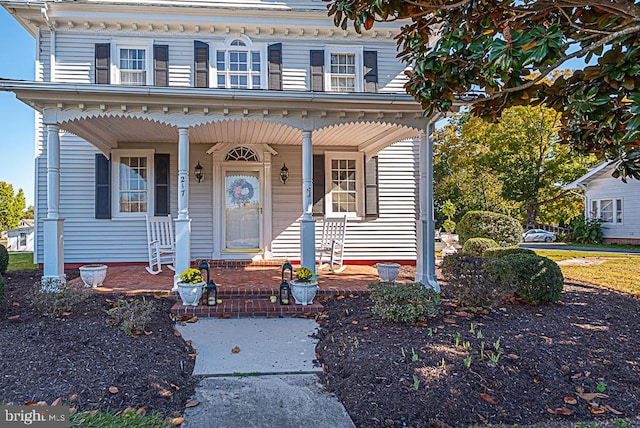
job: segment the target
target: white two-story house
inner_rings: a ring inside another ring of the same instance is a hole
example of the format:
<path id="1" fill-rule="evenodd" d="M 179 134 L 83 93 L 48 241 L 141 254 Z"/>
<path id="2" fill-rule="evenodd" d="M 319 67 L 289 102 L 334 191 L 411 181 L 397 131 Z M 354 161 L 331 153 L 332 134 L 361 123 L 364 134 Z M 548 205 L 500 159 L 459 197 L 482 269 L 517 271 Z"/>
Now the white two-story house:
<path id="1" fill-rule="evenodd" d="M 404 92 L 404 66 L 397 58 L 395 36 L 399 24 L 382 23 L 363 33 L 335 28 L 322 0 L 296 1 L 151 0 L 143 3 L 128 0 L 56 1 L 0 0 L 2 4 L 36 40 L 36 75 L 33 81 L 18 81 L 0 75 L 0 90 L 10 91 L 36 111 L 36 261 L 44 264 L 45 278 L 62 278 L 64 264 L 147 262 L 146 216 L 170 216 L 175 219 L 178 272 L 195 259 L 257 259 L 288 258 L 312 265 L 319 218 L 347 214 L 348 221 L 345 258 L 349 262 L 399 261 L 418 264 L 418 282 L 436 281 L 433 268 L 433 218 L 430 183 L 431 148 L 429 134 L 433 120 L 424 116 L 420 105 Z"/>

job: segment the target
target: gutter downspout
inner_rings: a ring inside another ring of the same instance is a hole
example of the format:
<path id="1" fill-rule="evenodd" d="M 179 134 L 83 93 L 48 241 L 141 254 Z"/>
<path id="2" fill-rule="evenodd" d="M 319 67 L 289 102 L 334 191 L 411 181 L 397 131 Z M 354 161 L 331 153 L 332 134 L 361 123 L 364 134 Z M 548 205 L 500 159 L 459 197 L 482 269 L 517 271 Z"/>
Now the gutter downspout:
<path id="1" fill-rule="evenodd" d="M 56 69 L 55 65 L 56 63 L 56 37 L 55 26 L 53 22 L 49 19 L 48 14 L 48 7 L 46 3 L 41 9 L 41 13 L 50 31 L 50 59 L 49 63 L 50 73 L 50 77 L 49 81 L 53 83 L 56 79 Z"/>

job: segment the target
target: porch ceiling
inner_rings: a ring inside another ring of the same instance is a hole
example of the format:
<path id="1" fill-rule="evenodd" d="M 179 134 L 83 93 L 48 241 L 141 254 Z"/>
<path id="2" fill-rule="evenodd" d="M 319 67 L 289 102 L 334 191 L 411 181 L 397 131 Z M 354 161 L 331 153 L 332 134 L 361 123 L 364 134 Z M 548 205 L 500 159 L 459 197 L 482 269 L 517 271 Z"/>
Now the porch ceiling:
<path id="1" fill-rule="evenodd" d="M 178 142 L 178 128 L 188 128 L 190 143 L 259 143 L 301 145 L 303 130 L 313 131 L 313 146 L 353 146 L 370 155 L 395 142 L 417 136 L 424 130 L 428 119 L 422 116 L 421 106 L 407 94 L 357 93 L 345 94 L 263 90 L 259 91 L 164 87 L 133 87 L 110 85 L 72 84 L 13 81 L 0 81 L 0 90 L 13 91 L 24 102 L 43 113 L 44 123 L 57 123 L 63 129 L 87 140 L 105 152 L 124 142 Z"/>

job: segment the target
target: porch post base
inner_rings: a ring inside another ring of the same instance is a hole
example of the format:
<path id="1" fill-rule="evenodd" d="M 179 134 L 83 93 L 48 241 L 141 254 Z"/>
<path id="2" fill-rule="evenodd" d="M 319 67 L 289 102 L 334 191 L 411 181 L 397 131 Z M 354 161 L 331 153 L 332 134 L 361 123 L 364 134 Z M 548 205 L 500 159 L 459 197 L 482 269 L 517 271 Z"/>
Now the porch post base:
<path id="1" fill-rule="evenodd" d="M 417 221 L 418 249 L 419 247 L 416 269 L 415 282 L 421 284 L 434 290 L 435 292 L 440 293 L 440 289 L 435 272 L 435 241 L 433 231 L 433 227 L 429 227 L 430 223 L 427 219 Z"/>
<path id="2" fill-rule="evenodd" d="M 54 276 L 43 276 L 41 279 L 41 291 L 46 292 L 57 293 L 61 291 L 61 288 L 65 286 L 67 282 L 65 273 L 61 277 Z"/>
<path id="3" fill-rule="evenodd" d="M 54 284 L 57 291 L 57 284 L 66 282 L 66 277 L 64 271 L 64 219 L 58 218 L 51 219 L 47 218 L 43 219 L 44 229 L 44 269 L 42 281 L 43 287 L 47 284 Z"/>
<path id="4" fill-rule="evenodd" d="M 301 238 L 302 242 L 301 249 L 301 265 L 310 269 L 316 274 L 315 261 L 316 260 L 315 253 L 315 221 L 312 217 L 308 218 L 303 217 L 301 221 Z"/>
<path id="5" fill-rule="evenodd" d="M 180 274 L 186 269 L 190 267 L 190 245 L 191 219 L 179 219 L 175 220 L 176 238 L 175 272 L 174 281 L 174 285 L 172 291 L 176 291 Z"/>

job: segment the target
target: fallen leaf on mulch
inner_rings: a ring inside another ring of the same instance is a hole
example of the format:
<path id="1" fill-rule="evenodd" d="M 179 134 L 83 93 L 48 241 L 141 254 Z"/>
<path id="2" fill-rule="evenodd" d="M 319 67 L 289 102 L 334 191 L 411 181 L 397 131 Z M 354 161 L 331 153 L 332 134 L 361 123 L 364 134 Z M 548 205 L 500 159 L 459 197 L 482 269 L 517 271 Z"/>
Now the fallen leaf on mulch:
<path id="1" fill-rule="evenodd" d="M 176 390 L 180 390 L 180 386 L 177 385 L 173 383 L 170 383 L 170 386 L 176 389 Z"/>
<path id="2" fill-rule="evenodd" d="M 367 326 L 363 326 L 362 328 L 363 330 L 367 330 L 370 328 Z"/>
<path id="3" fill-rule="evenodd" d="M 575 405 L 577 404 L 577 400 L 576 398 L 571 396 L 566 396 L 568 397 L 564 397 L 564 403 L 567 404 L 571 405 Z"/>
<path id="4" fill-rule="evenodd" d="M 145 415 L 146 413 L 146 407 L 141 407 L 136 411 L 136 415 L 141 417 Z"/>
<path id="5" fill-rule="evenodd" d="M 581 373 L 577 373 L 571 376 L 572 379 L 577 379 L 583 376 L 582 375 Z"/>
<path id="6" fill-rule="evenodd" d="M 488 403 L 493 405 L 497 404 L 497 402 L 495 398 L 485 393 L 480 393 L 481 398 Z"/>
<path id="7" fill-rule="evenodd" d="M 196 323 L 198 321 L 198 317 L 197 316 L 193 316 L 195 317 L 190 318 L 187 320 L 185 321 L 188 323 Z"/>
<path id="8" fill-rule="evenodd" d="M 118 414 L 123 415 L 124 415 L 128 413 L 133 413 L 137 410 L 136 409 L 132 407 L 128 407 L 126 408 L 120 412 L 116 413 L 116 417 Z"/>
<path id="9" fill-rule="evenodd" d="M 513 359 L 518 359 L 521 357 L 516 354 L 511 353 L 506 355 L 508 356 L 506 357 Z"/>
<path id="10" fill-rule="evenodd" d="M 538 378 L 533 378 L 533 382 L 536 384 L 540 384 L 542 381 Z"/>
<path id="11" fill-rule="evenodd" d="M 7 319 L 11 321 L 16 320 L 21 316 L 19 315 L 13 315 L 15 316 L 11 316 L 7 318 Z"/>
<path id="12" fill-rule="evenodd" d="M 184 343 L 188 346 L 192 346 L 192 340 L 188 340 Z"/>
<path id="13" fill-rule="evenodd" d="M 357 319 L 356 321 L 352 321 L 351 323 L 355 325 L 359 324 L 358 323 Z"/>
<path id="14" fill-rule="evenodd" d="M 12 301 L 12 306 L 17 307 L 21 306 L 20 305 L 20 303 L 16 301 L 14 301 L 13 303 Z"/>
<path id="15" fill-rule="evenodd" d="M 60 314 L 63 316 L 67 316 L 71 315 L 71 312 L 67 311 L 63 312 Z"/>
<path id="16" fill-rule="evenodd" d="M 185 404 L 185 408 L 189 408 L 197 406 L 201 403 L 200 402 L 196 400 L 192 401 L 191 401 Z"/>
<path id="17" fill-rule="evenodd" d="M 322 363 L 322 368 L 324 372 L 324 373 L 328 373 L 329 371 L 327 366 L 325 365 L 327 364 Z"/>
<path id="18" fill-rule="evenodd" d="M 590 407 L 590 412 L 593 414 L 602 414 L 606 413 L 606 410 L 603 408 Z"/>
<path id="19" fill-rule="evenodd" d="M 184 422 L 184 418 L 182 417 L 176 417 L 178 418 L 173 418 L 171 421 L 172 424 L 176 426 L 182 424 Z"/>
<path id="20" fill-rule="evenodd" d="M 467 317 L 469 316 L 469 313 L 465 311 L 454 311 L 453 314 L 454 316 Z"/>
<path id="21" fill-rule="evenodd" d="M 58 398 L 54 400 L 51 404 L 51 406 L 60 406 L 62 403 L 62 399 L 63 398 L 59 397 Z"/>
<path id="22" fill-rule="evenodd" d="M 565 407 L 561 407 L 563 408 L 550 409 L 552 408 L 547 408 L 547 412 L 551 414 L 558 415 L 563 415 L 568 416 L 573 414 L 572 410 Z"/>
<path id="23" fill-rule="evenodd" d="M 544 340 L 546 344 L 550 345 L 553 344 L 553 339 L 549 337 L 541 335 L 540 338 Z"/>
<path id="24" fill-rule="evenodd" d="M 606 398 L 610 397 L 606 394 L 600 393 L 599 392 L 593 393 L 587 393 L 583 392 L 582 388 L 577 388 L 576 390 L 576 394 L 582 399 L 587 401 L 591 401 L 597 398 Z"/>
<path id="25" fill-rule="evenodd" d="M 69 400 L 72 401 L 73 401 L 77 400 L 78 396 L 78 394 L 77 393 L 73 393 L 69 396 Z"/>
<path id="26" fill-rule="evenodd" d="M 116 394 L 120 391 L 119 390 L 117 387 L 113 386 L 109 387 L 108 389 L 111 394 Z"/>
<path id="27" fill-rule="evenodd" d="M 234 346 L 236 347 L 232 348 L 231 352 L 235 354 L 240 352 L 240 348 L 238 346 Z"/>
<path id="28" fill-rule="evenodd" d="M 605 405 L 601 407 L 604 409 L 605 409 L 611 413 L 615 415 L 621 415 L 624 413 L 615 409 L 608 405 Z"/>
<path id="29" fill-rule="evenodd" d="M 162 397 L 171 397 L 173 394 L 173 392 L 169 390 L 165 389 L 162 389 L 159 394 Z"/>
<path id="30" fill-rule="evenodd" d="M 345 298 L 345 296 L 343 295 L 339 295 L 335 298 L 338 300 L 346 299 Z"/>
<path id="31" fill-rule="evenodd" d="M 176 330 L 175 332 L 174 330 L 174 335 L 178 337 L 181 337 L 182 336 L 180 332 Z"/>
<path id="32" fill-rule="evenodd" d="M 443 322 L 451 324 L 455 324 L 456 322 L 456 320 L 449 318 L 445 318 L 444 317 Z"/>

